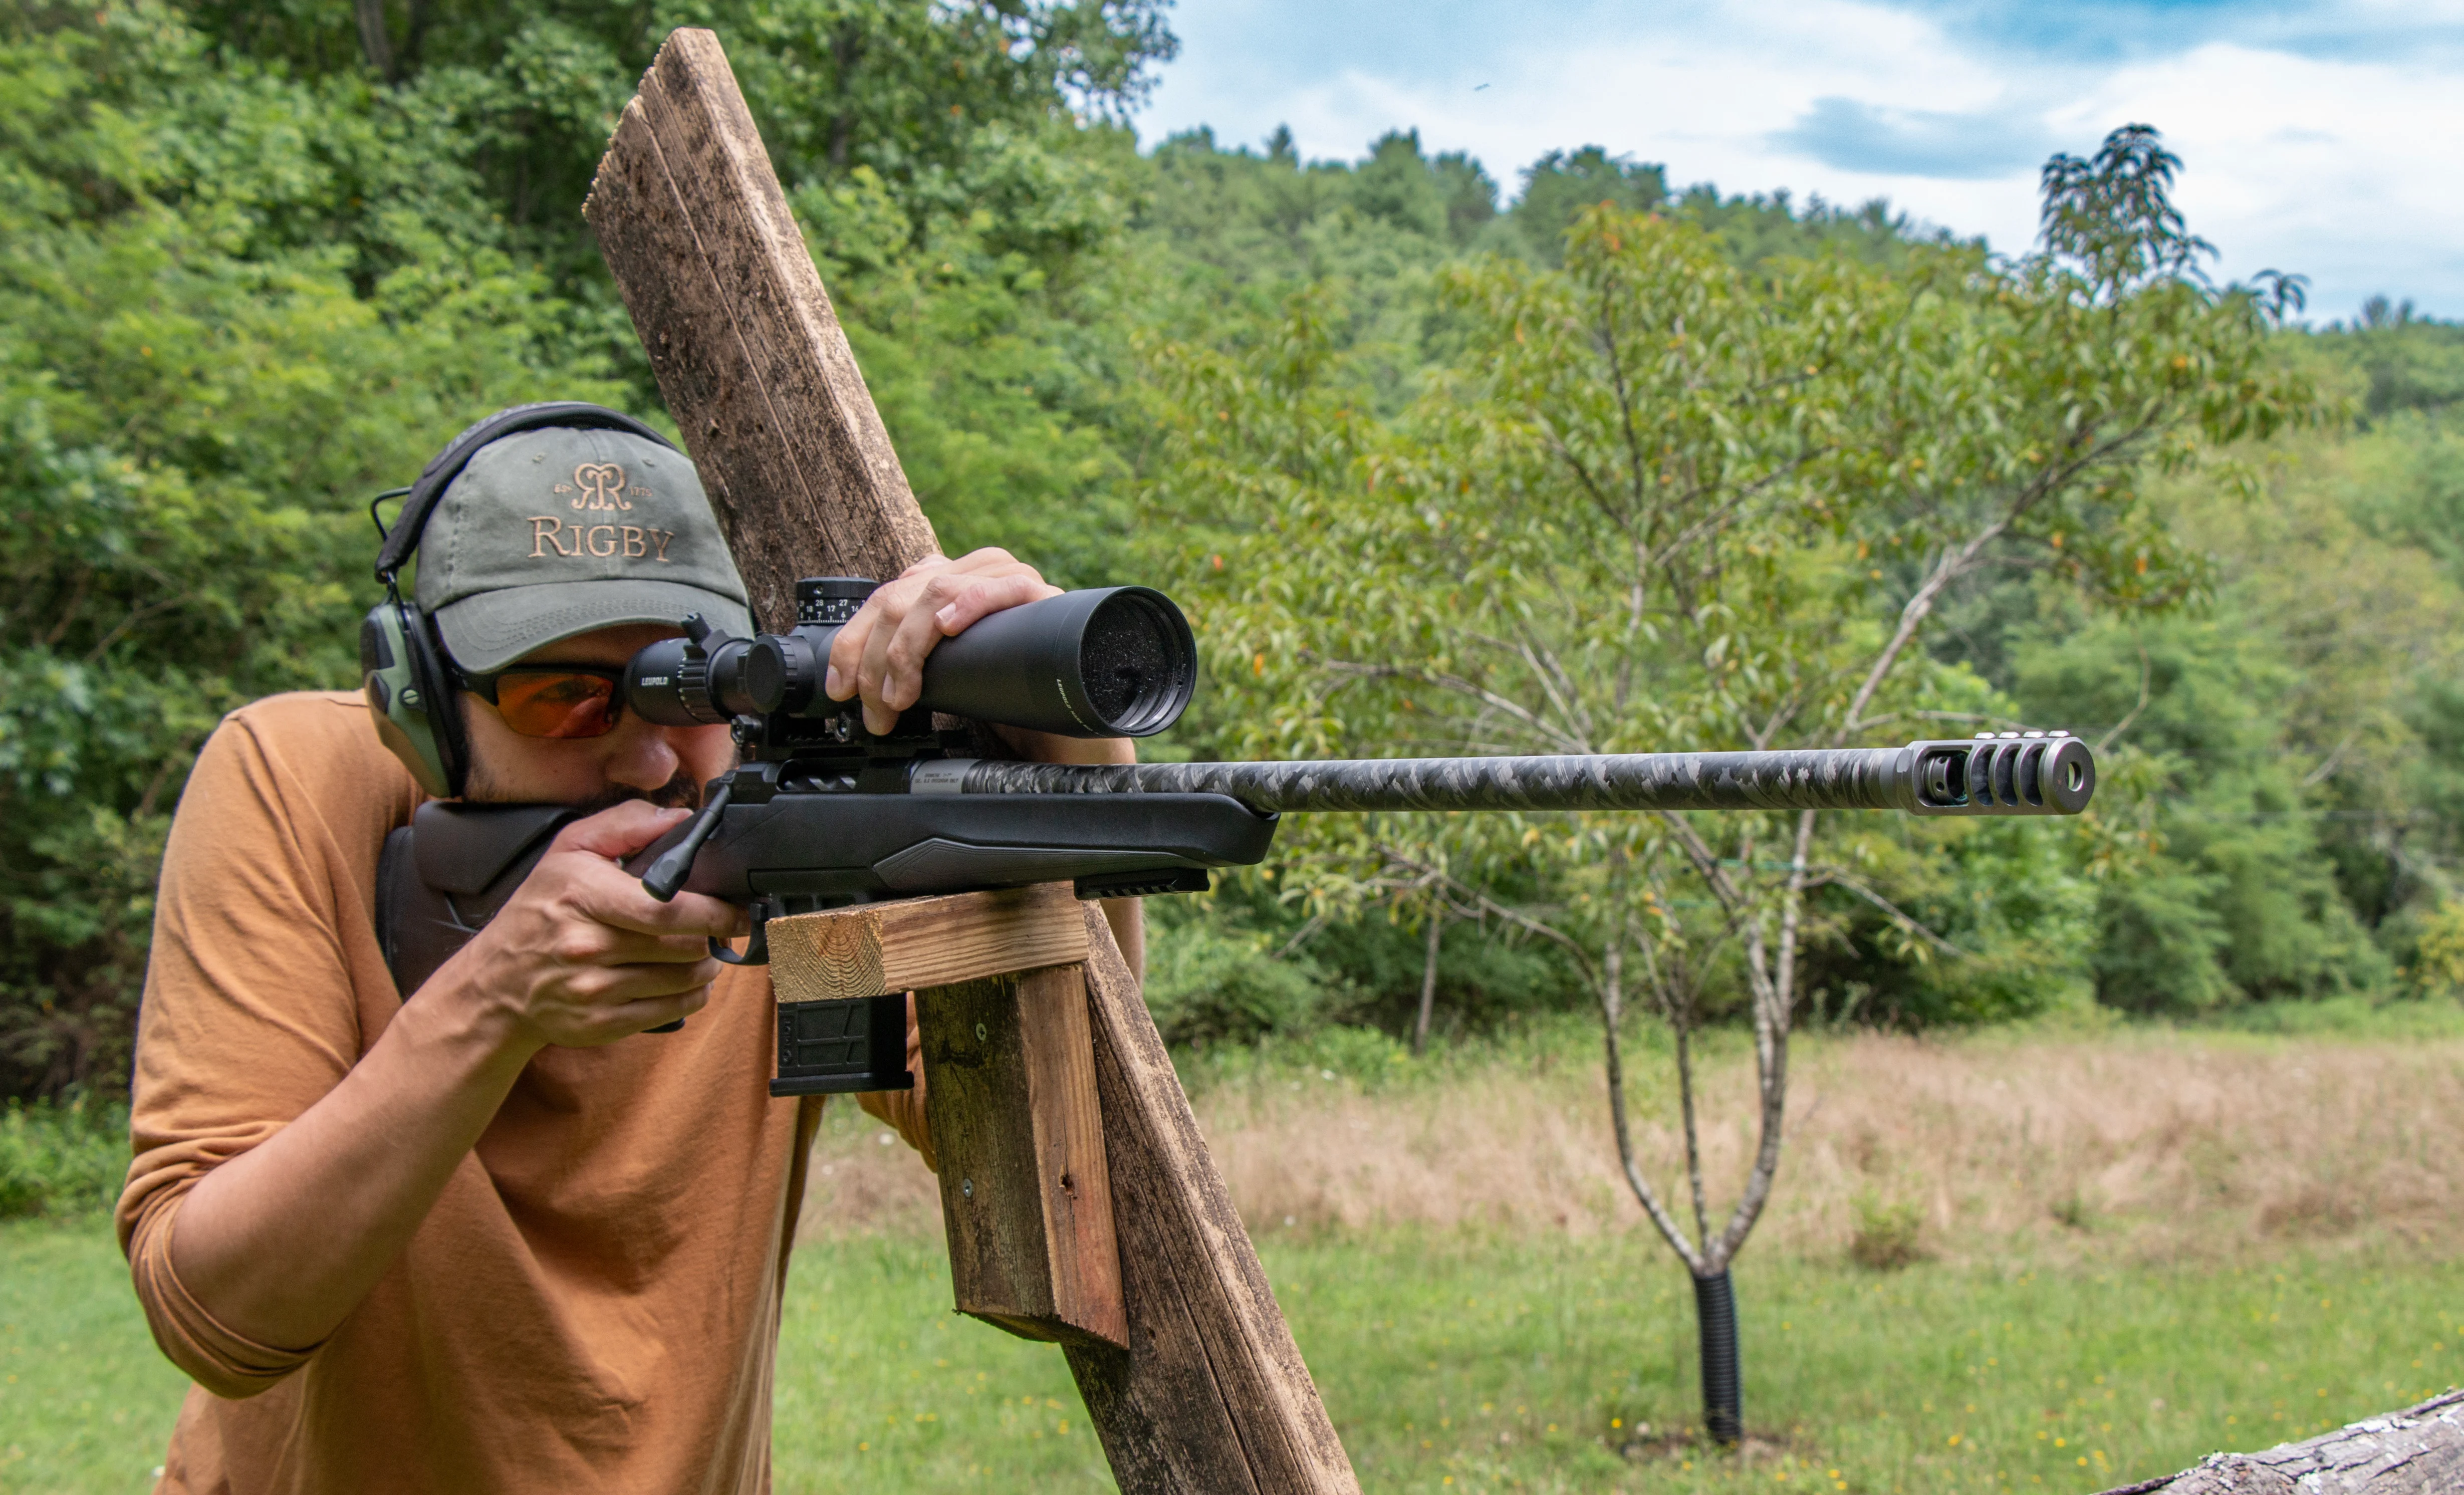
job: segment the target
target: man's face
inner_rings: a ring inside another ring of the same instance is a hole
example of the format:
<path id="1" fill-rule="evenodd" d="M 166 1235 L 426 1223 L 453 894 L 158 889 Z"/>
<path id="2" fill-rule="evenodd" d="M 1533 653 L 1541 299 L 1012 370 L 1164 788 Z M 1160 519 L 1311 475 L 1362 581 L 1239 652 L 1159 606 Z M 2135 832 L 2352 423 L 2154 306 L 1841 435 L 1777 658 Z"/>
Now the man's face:
<path id="1" fill-rule="evenodd" d="M 515 734 L 488 700 L 467 692 L 460 695 L 472 751 L 472 766 L 465 799 L 471 802 L 560 803 L 595 810 L 632 798 L 662 804 L 698 804 L 702 785 L 734 766 L 736 747 L 725 725 L 684 728 L 658 726 L 627 710 L 605 736 L 583 738 L 541 738 Z M 620 669 L 646 644 L 681 634 L 679 629 L 662 624 L 611 627 L 545 646 L 518 659 L 518 666 L 586 665 Z"/>

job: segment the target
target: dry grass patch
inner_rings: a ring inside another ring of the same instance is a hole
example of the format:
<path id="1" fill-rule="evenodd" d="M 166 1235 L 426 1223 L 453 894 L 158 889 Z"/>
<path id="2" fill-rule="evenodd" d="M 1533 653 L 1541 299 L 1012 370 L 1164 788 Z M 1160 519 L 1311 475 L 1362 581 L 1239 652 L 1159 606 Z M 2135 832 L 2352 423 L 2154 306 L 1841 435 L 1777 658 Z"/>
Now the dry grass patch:
<path id="1" fill-rule="evenodd" d="M 2369 1233 L 2430 1244 L 2451 1232 L 2464 1195 L 2464 1039 L 2393 1041 L 2126 1031 L 2079 1039 L 1987 1035 L 1944 1042 L 1872 1035 L 1798 1040 L 1787 1154 L 1759 1245 L 1818 1255 L 1862 1252 L 1882 1266 L 1939 1253 L 1951 1261 L 2026 1241 L 2048 1250 L 2166 1256 L 2243 1250 L 2253 1235 L 2313 1245 Z M 1374 1084 L 1297 1066 L 1270 1066 L 1199 1090 L 1198 1115 L 1253 1233 L 1485 1225 L 1581 1235 L 1636 1229 L 1642 1221 L 1617 1173 L 1595 1059 L 1571 1028 L 1554 1041 L 1477 1063 L 1396 1067 L 1394 1079 Z M 833 1105 L 817 1152 L 805 1228 L 812 1234 L 934 1232 L 939 1220 L 934 1184 L 913 1156 L 851 1106 Z M 1748 1159 L 1750 1066 L 1738 1044 L 1706 1060 L 1704 1144 L 1716 1211 L 1731 1197 Z M 1652 1176 L 1682 1199 L 1679 1135 L 1663 1065 L 1638 1057 L 1638 1140 Z"/>

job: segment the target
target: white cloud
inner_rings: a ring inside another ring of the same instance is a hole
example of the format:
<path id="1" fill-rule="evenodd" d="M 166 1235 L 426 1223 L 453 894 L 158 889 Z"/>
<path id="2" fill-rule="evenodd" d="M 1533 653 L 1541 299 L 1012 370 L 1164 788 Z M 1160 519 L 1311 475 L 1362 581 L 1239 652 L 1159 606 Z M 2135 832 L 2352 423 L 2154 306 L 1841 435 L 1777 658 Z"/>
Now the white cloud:
<path id="1" fill-rule="evenodd" d="M 1918 216 L 2014 251 L 2034 237 L 2041 150 L 2091 151 L 2106 130 L 2134 120 L 2157 124 L 2187 164 L 2179 196 L 2193 229 L 2221 246 L 2220 273 L 2237 278 L 2266 266 L 2311 275 L 2314 316 L 2346 316 L 2373 291 L 2413 297 L 2439 315 L 2464 315 L 2464 195 L 2453 192 L 2455 143 L 2464 136 L 2464 46 L 2367 47 L 2372 29 L 2439 29 L 2447 18 L 2420 9 L 2334 11 L 2338 43 L 2315 57 L 2281 50 L 2307 20 L 2276 17 L 2257 41 L 2219 41 L 2108 61 L 2047 55 L 1954 36 L 1927 14 L 1866 0 L 1737 0 L 1684 10 L 1509 7 L 1492 0 L 1437 0 L 1397 47 L 1395 12 L 1360 0 L 1185 0 L 1175 17 L 1187 44 L 1141 124 L 1150 138 L 1204 121 L 1226 143 L 1254 142 L 1287 122 L 1306 155 L 1352 158 L 1387 128 L 1418 126 L 1428 149 L 1468 149 L 1511 189 L 1514 171 L 1549 149 L 1591 143 L 1667 165 L 1676 184 L 1711 180 L 1729 192 L 1786 188 L 1852 204 L 1881 195 Z"/>

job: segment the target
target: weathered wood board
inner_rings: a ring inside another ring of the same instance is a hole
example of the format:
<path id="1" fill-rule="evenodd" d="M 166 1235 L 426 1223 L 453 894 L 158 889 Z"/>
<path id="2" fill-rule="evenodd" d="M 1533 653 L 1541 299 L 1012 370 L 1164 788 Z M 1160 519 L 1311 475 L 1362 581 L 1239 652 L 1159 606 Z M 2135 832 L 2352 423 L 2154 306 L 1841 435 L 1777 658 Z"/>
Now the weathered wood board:
<path id="1" fill-rule="evenodd" d="M 1121 1252 L 1130 1333 L 1129 1349 L 1067 1347 L 1069 1363 L 1122 1491 L 1357 1492 L 1358 1484 L 1198 1126 L 1139 989 L 1100 914 L 1089 906 L 1089 1005 Z"/>
<path id="2" fill-rule="evenodd" d="M 1097 1098 L 1083 965 L 1068 965 L 918 992 L 916 1005 L 928 1076 L 927 1115 L 942 1162 L 938 1176 L 957 1299 L 962 1310 L 1027 1338 L 1126 1346 L 1129 1342 L 1108 1158 Z"/>
<path id="3" fill-rule="evenodd" d="M 672 413 L 709 490 L 764 627 L 791 620 L 793 581 L 811 574 L 891 577 L 935 550 L 933 532 L 911 493 L 715 35 L 684 29 L 671 35 L 622 119 L 585 207 Z M 1064 1343 L 1122 1489 L 1356 1492 L 1357 1484 L 1107 925 L 1092 905 L 1083 907 L 1089 944 L 1080 979 L 1118 1258 L 1128 1349 Z M 970 1136 L 1076 1138 L 1069 1065 L 1029 1055 L 1023 1044 L 1010 1061 L 1018 1072 L 979 1089 L 1006 1106 L 1026 1095 L 1024 1113 L 962 1129 Z M 934 1107 L 937 1065 L 928 1056 L 924 1080 L 944 1179 L 967 1183 L 979 1161 L 954 1154 Z M 1027 1240 L 1018 1221 L 1003 1220 L 1010 1242 Z M 1020 1078 L 1041 1064 L 1047 1083 Z M 1021 1009 L 1023 1026 L 1049 1026 Z"/>
<path id="4" fill-rule="evenodd" d="M 1058 883 L 1015 890 L 902 900 L 771 919 L 766 927 L 774 990 L 781 1002 L 857 998 L 950 985 L 1046 967 L 1082 964 L 1087 957 L 1086 929 L 1069 884 Z"/>
<path id="5" fill-rule="evenodd" d="M 811 574 L 890 578 L 936 550 L 934 533 L 914 499 L 715 33 L 687 28 L 670 35 L 621 119 L 583 209 L 620 288 L 664 396 L 721 520 L 760 626 L 774 630 L 793 624 L 793 582 Z"/>

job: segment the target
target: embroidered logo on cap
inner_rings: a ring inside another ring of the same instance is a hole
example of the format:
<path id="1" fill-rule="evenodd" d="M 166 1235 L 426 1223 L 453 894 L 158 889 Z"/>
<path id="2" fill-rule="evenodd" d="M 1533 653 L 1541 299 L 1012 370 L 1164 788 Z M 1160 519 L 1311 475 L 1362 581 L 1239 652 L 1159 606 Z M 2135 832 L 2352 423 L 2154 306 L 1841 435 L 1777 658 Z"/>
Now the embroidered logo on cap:
<path id="1" fill-rule="evenodd" d="M 661 563 L 669 563 L 668 546 L 676 537 L 676 532 L 647 526 L 602 524 L 588 527 L 578 522 L 568 525 L 554 516 L 531 516 L 526 518 L 533 528 L 533 547 L 526 559 L 542 559 L 550 553 L 569 559 L 585 556 L 601 558 L 652 559 Z"/>
<path id="2" fill-rule="evenodd" d="M 652 497 L 649 489 L 639 485 L 629 485 L 625 468 L 621 464 L 583 462 L 574 469 L 572 484 L 559 483 L 553 488 L 556 494 L 577 494 L 570 501 L 570 508 L 605 511 L 629 510 L 633 507 L 628 496 Z"/>

